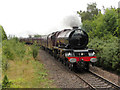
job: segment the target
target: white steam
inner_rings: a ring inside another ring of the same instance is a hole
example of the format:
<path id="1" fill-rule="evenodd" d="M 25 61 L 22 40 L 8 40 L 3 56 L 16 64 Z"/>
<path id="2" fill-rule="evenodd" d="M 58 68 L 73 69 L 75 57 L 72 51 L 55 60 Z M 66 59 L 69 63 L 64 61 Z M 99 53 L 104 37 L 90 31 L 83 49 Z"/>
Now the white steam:
<path id="1" fill-rule="evenodd" d="M 54 27 L 48 30 L 50 31 L 45 34 L 49 34 L 53 32 L 60 31 L 66 29 L 72 29 L 73 27 L 77 27 L 81 28 L 81 24 L 82 26 L 81 21 L 81 17 L 77 16 L 79 15 L 74 14 L 67 16 L 63 17 L 62 16 L 60 20 L 58 20 L 58 23 L 57 21 L 55 25 L 54 23 Z"/>
<path id="2" fill-rule="evenodd" d="M 81 18 L 79 16 L 75 15 L 69 15 L 71 16 L 66 16 L 63 20 L 63 26 L 72 28 L 73 27 L 80 27 L 81 23 Z"/>

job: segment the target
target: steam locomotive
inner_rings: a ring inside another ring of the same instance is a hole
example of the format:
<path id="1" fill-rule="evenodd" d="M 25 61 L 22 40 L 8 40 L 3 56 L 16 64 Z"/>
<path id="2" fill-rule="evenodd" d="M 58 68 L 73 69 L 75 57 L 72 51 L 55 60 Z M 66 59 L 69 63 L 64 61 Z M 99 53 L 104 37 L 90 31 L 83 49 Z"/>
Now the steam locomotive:
<path id="1" fill-rule="evenodd" d="M 68 66 L 71 70 L 76 71 L 74 70 L 79 70 L 83 69 L 88 71 L 89 70 L 89 66 L 91 62 L 92 64 L 98 61 L 97 60 L 97 59 L 95 55 L 95 51 L 93 49 L 89 49 L 87 48 L 88 40 L 88 35 L 84 30 L 77 28 L 79 27 L 74 27 L 71 29 L 65 29 L 61 31 L 54 32 L 46 36 L 42 36 L 39 38 L 33 38 L 21 39 L 21 41 L 25 41 L 27 43 L 31 43 L 29 44 L 35 43 L 35 42 L 46 50 L 48 50 L 50 53 L 52 55 L 58 60 L 62 62 L 64 65 Z"/>

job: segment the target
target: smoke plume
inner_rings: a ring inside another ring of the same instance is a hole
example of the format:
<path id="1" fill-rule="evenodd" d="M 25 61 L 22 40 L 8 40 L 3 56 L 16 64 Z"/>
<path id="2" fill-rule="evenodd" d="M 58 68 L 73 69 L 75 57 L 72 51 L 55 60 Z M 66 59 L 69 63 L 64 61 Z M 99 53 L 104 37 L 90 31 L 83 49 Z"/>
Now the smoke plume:
<path id="1" fill-rule="evenodd" d="M 70 15 L 72 16 L 68 16 L 63 19 L 63 25 L 66 27 L 72 27 L 70 28 L 75 27 L 77 27 L 75 26 L 80 27 L 81 21 L 80 17 L 76 15 Z"/>

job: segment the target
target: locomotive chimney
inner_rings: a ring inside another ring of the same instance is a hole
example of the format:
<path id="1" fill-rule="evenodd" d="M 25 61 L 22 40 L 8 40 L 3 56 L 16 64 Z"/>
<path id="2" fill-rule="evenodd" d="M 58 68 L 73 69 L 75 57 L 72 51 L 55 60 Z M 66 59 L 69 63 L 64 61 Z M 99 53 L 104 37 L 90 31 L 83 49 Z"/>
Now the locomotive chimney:
<path id="1" fill-rule="evenodd" d="M 73 26 L 73 29 L 78 29 L 78 26 Z"/>

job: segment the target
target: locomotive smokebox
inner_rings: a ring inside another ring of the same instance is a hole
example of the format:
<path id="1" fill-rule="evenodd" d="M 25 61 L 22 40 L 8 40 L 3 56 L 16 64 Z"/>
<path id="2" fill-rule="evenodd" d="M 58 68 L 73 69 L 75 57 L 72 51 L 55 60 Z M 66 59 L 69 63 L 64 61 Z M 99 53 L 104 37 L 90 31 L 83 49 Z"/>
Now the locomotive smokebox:
<path id="1" fill-rule="evenodd" d="M 86 32 L 80 29 L 76 29 L 72 32 L 71 33 L 69 37 L 69 46 L 70 44 L 71 48 L 76 49 L 82 49 L 86 48 L 86 47 L 88 43 L 88 36 Z"/>
<path id="2" fill-rule="evenodd" d="M 84 31 L 82 29 L 78 29 L 78 27 L 73 27 L 73 29 L 66 29 L 60 32 L 59 33 L 57 36 L 55 42 L 56 40 L 56 46 L 63 48 L 74 49 L 82 49 L 86 48 L 86 47 L 88 43 L 88 34 Z"/>

